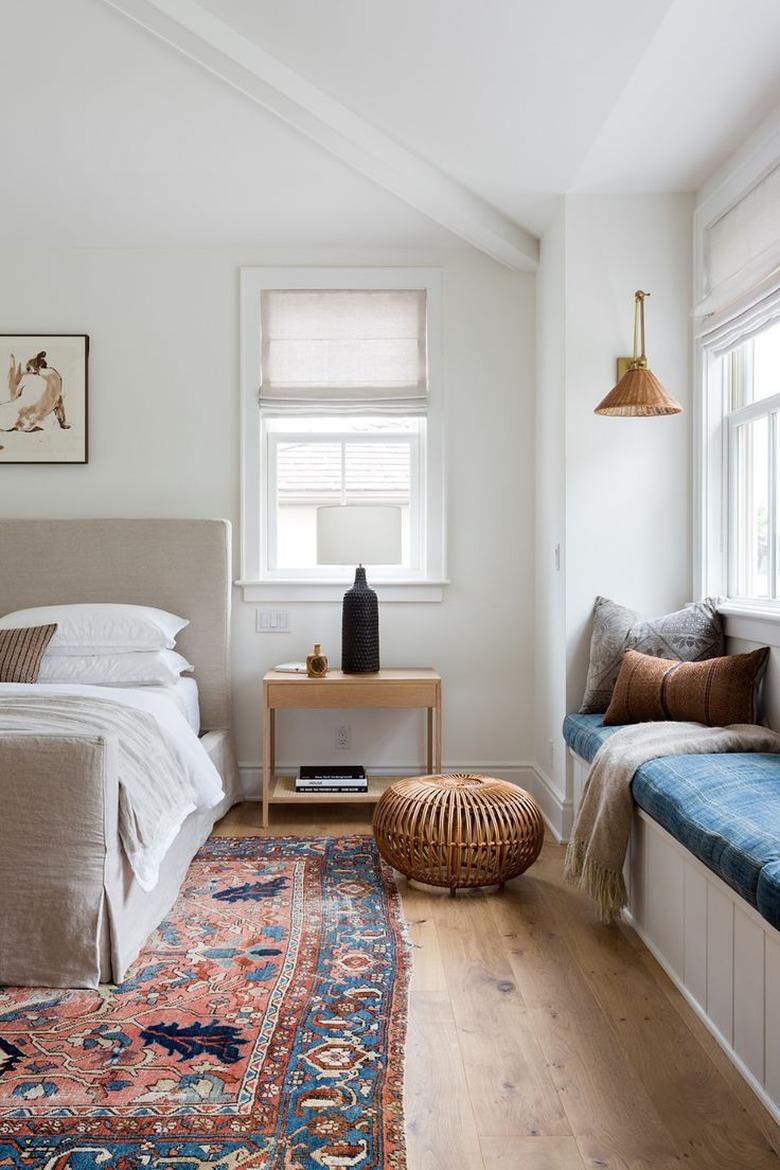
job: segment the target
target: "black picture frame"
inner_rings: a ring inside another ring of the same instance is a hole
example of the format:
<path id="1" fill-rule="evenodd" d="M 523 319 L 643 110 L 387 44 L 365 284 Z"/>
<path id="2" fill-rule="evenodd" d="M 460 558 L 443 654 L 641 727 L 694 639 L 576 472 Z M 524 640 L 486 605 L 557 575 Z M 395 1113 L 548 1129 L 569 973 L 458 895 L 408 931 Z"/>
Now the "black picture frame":
<path id="1" fill-rule="evenodd" d="M 90 339 L 86 333 L 35 332 L 0 333 L 0 376 L 5 384 L 0 383 L 0 466 L 86 465 L 89 461 L 89 361 Z"/>

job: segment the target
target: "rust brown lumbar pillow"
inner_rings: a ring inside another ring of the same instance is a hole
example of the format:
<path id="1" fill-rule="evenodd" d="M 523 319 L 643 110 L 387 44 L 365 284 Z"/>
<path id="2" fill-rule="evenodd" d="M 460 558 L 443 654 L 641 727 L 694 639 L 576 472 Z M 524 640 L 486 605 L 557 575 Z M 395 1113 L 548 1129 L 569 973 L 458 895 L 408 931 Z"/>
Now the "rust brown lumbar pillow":
<path id="1" fill-rule="evenodd" d="M 56 624 L 39 626 L 7 629 L 0 630 L 0 683 L 33 683 L 37 681 L 43 656 L 57 628 Z"/>
<path id="2" fill-rule="evenodd" d="M 660 658 L 629 650 L 624 655 L 610 704 L 604 717 L 604 725 L 610 725 L 669 720 L 698 722 L 712 726 L 758 722 L 758 690 L 768 661 L 769 648 L 765 647 L 749 653 L 715 658 L 700 662 L 683 662 Z"/>

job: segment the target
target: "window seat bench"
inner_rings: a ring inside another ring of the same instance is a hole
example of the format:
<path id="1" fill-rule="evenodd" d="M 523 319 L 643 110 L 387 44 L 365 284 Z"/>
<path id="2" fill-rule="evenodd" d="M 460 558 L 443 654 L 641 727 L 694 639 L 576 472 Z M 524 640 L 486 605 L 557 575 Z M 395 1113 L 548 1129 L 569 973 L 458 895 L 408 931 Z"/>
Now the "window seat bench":
<path id="1" fill-rule="evenodd" d="M 776 1120 L 780 1122 L 780 756 L 760 753 L 728 753 L 663 757 L 640 766 L 631 786 L 636 808 L 625 872 L 629 901 L 626 917 Z M 564 720 L 563 732 L 568 748 L 573 809 L 575 816 L 591 760 L 603 742 L 619 728 L 602 726 L 602 715 L 572 714 Z"/>
<path id="2" fill-rule="evenodd" d="M 636 804 L 750 904 L 774 927 L 780 929 L 780 755 L 757 753 L 669 756 L 645 763 L 633 778 L 632 793 Z M 618 727 L 603 727 L 602 716 L 577 714 L 567 716 L 562 732 L 573 753 L 590 763 L 601 745 Z"/>

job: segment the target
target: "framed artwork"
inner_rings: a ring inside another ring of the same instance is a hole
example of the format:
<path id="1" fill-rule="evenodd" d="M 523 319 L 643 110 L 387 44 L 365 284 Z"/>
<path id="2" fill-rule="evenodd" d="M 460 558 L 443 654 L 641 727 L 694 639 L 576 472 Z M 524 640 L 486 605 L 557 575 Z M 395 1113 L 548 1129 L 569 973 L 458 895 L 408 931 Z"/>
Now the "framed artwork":
<path id="1" fill-rule="evenodd" d="M 0 463 L 85 464 L 88 460 L 87 431 L 88 363 L 89 337 L 81 334 L 23 334 L 0 336 Z"/>

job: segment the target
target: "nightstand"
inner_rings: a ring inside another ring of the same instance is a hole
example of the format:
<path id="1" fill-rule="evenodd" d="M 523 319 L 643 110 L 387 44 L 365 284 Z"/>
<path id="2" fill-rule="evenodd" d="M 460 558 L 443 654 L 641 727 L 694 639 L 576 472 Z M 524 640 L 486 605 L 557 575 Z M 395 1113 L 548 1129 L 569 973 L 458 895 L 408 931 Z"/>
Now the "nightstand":
<path id="1" fill-rule="evenodd" d="M 347 674 L 334 670 L 321 679 L 270 670 L 264 677 L 262 684 L 262 826 L 269 826 L 269 805 L 300 803 L 376 803 L 386 788 L 400 777 L 369 777 L 369 792 L 361 794 L 341 793 L 295 793 L 295 777 L 275 775 L 276 711 L 308 709 L 422 709 L 426 711 L 427 737 L 426 773 L 440 772 L 442 735 L 441 710 L 442 679 L 435 670 L 428 668 L 384 669 L 372 674 Z"/>

